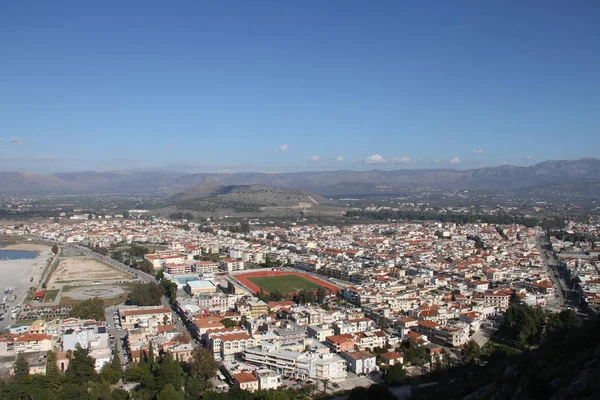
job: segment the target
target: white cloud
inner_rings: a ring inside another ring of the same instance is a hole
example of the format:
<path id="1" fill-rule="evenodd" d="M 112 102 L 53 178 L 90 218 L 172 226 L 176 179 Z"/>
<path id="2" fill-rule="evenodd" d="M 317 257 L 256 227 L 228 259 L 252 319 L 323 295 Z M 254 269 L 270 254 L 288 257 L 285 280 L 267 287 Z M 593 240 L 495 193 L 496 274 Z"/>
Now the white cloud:
<path id="1" fill-rule="evenodd" d="M 17 145 L 22 145 L 24 140 L 22 137 L 14 137 L 10 139 L 9 138 L 9 143 Z"/>
<path id="2" fill-rule="evenodd" d="M 480 148 L 477 148 L 472 151 L 472 154 L 476 154 L 475 155 L 484 153 L 484 150 Z"/>
<path id="3" fill-rule="evenodd" d="M 318 155 L 314 155 L 310 157 L 309 161 L 316 162 L 317 162 L 321 159 L 320 158 Z"/>
<path id="4" fill-rule="evenodd" d="M 529 156 L 523 157 L 527 160 L 532 160 L 536 158 L 536 156 L 532 155 L 527 155 Z"/>
<path id="5" fill-rule="evenodd" d="M 450 160 L 449 159 L 449 163 L 454 164 L 458 164 L 462 162 L 460 158 L 456 157 L 454 158 Z"/>
<path id="6" fill-rule="evenodd" d="M 344 157 L 343 156 L 339 156 L 334 160 L 337 162 L 342 162 L 344 161 Z"/>
<path id="7" fill-rule="evenodd" d="M 278 151 L 281 152 L 287 151 L 289 147 L 288 146 L 287 144 L 283 144 L 279 146 Z"/>
<path id="8" fill-rule="evenodd" d="M 374 154 L 367 157 L 363 160 L 363 164 L 367 165 L 378 164 L 407 164 L 411 162 L 411 158 L 404 156 L 400 157 L 396 157 L 386 158 L 378 154 Z"/>

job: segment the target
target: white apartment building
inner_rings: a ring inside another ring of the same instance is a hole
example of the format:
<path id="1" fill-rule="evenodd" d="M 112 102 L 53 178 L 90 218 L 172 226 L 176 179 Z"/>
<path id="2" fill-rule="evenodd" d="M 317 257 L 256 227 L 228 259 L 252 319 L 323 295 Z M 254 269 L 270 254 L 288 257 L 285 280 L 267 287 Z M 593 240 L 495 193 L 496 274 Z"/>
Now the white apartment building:
<path id="1" fill-rule="evenodd" d="M 241 270 L 244 270 L 244 262 L 240 260 L 236 260 L 228 258 L 224 259 L 219 262 L 219 268 L 223 271 L 229 272 Z"/>
<path id="2" fill-rule="evenodd" d="M 503 312 L 507 310 L 509 306 L 510 300 L 511 295 L 503 292 L 494 293 L 490 292 L 486 292 L 483 296 L 485 306 L 489 306 L 494 307 L 497 312 Z"/>
<path id="3" fill-rule="evenodd" d="M 374 355 L 367 352 L 361 351 L 356 351 L 352 352 L 344 352 L 339 355 L 346 360 L 348 364 L 348 369 L 352 372 L 358 375 L 364 374 L 368 374 L 379 369 L 377 365 L 376 358 Z"/>
<path id="4" fill-rule="evenodd" d="M 318 341 L 321 342 L 325 342 L 326 338 L 326 337 L 334 335 L 334 331 L 331 327 L 327 326 L 309 326 L 307 329 L 308 337 L 310 338 L 314 338 Z"/>
<path id="5" fill-rule="evenodd" d="M 258 380 L 259 390 L 278 389 L 281 385 L 281 379 L 282 379 L 281 375 L 271 370 L 266 368 L 261 369 L 257 369 L 253 371 L 253 375 L 254 374 Z"/>
<path id="6" fill-rule="evenodd" d="M 193 265 L 193 269 L 198 273 L 214 273 L 219 271 L 219 266 L 216 262 L 208 261 L 196 261 Z"/>
<path id="7" fill-rule="evenodd" d="M 235 304 L 239 296 L 228 295 L 221 293 L 205 293 L 198 295 L 198 305 L 200 309 L 205 309 L 223 311 L 231 310 L 235 308 Z"/>
<path id="8" fill-rule="evenodd" d="M 285 350 L 278 350 L 273 347 L 261 346 L 248 348 L 243 352 L 243 356 L 246 361 L 255 365 L 263 366 L 273 370 L 283 375 L 294 377 L 300 379 L 322 379 L 326 378 L 332 381 L 340 381 L 345 379 L 347 375 L 346 364 L 343 358 L 336 354 L 328 353 L 303 353 Z"/>

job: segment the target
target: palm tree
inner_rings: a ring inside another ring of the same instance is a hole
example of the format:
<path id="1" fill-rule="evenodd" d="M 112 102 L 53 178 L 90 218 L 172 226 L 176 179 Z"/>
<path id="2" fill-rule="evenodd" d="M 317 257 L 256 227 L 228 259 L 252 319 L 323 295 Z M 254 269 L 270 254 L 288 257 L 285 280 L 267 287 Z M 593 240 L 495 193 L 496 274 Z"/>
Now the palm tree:
<path id="1" fill-rule="evenodd" d="M 323 394 L 325 395 L 327 392 L 327 387 L 330 381 L 330 379 L 326 378 L 321 379 L 321 381 L 323 385 Z"/>

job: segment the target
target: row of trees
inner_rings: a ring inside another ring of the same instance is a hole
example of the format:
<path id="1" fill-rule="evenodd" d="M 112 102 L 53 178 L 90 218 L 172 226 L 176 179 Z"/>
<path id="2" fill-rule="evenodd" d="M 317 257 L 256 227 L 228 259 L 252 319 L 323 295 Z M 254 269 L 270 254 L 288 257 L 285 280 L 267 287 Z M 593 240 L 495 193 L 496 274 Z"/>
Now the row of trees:
<path id="1" fill-rule="evenodd" d="M 282 293 L 279 289 L 268 293 L 261 289 L 256 296 L 265 302 L 274 301 L 290 300 L 300 304 L 311 304 L 317 302 L 321 304 L 325 302 L 328 293 L 326 289 L 320 286 L 319 286 L 316 291 L 304 289 L 296 293 Z"/>
<path id="2" fill-rule="evenodd" d="M 374 220 L 432 220 L 444 222 L 449 222 L 465 224 L 466 223 L 475 223 L 479 222 L 484 223 L 505 225 L 506 224 L 518 224 L 530 227 L 540 226 L 551 229 L 564 227 L 564 221 L 557 218 L 548 218 L 541 220 L 526 217 L 514 216 L 505 213 L 499 214 L 463 214 L 427 211 L 396 211 L 383 209 L 378 211 L 352 210 L 346 212 L 346 217 L 357 217 L 366 218 Z"/>
<path id="3" fill-rule="evenodd" d="M 194 215 L 191 213 L 187 212 L 174 212 L 169 215 L 169 218 L 175 220 L 181 220 L 186 219 L 184 220 L 193 221 L 194 219 Z"/>
<path id="4" fill-rule="evenodd" d="M 586 242 L 590 243 L 593 250 L 595 246 L 595 242 L 600 242 L 600 237 L 589 233 L 573 232 L 567 232 L 563 230 L 557 231 L 550 231 L 549 236 L 555 236 L 558 240 L 569 241 L 574 244 L 578 242 Z"/>
<path id="5" fill-rule="evenodd" d="M 105 365 L 99 374 L 95 370 L 95 360 L 89 356 L 87 350 L 82 348 L 78 345 L 75 351 L 68 351 L 69 365 L 64 375 L 57 366 L 57 355 L 51 351 L 47 352 L 46 359 L 46 375 L 29 375 L 29 366 L 25 357 L 24 353 L 18 353 L 14 365 L 14 375 L 11 379 L 5 380 L 0 379 L 0 399 L 29 399 L 52 400 L 64 399 L 117 400 L 125 400 L 129 398 L 129 394 L 123 390 L 112 386 L 121 378 L 122 368 L 118 357 L 114 353 L 112 362 Z"/>
<path id="6" fill-rule="evenodd" d="M 146 359 L 142 359 L 139 364 L 132 364 L 124 372 L 118 356 L 114 353 L 111 363 L 105 364 L 99 374 L 95 370 L 95 360 L 89 356 L 87 351 L 78 346 L 75 351 L 69 353 L 69 367 L 64 375 L 58 370 L 56 354 L 51 351 L 47 353 L 46 375 L 29 375 L 29 368 L 22 352 L 18 354 L 14 366 L 15 376 L 9 380 L 0 380 L 0 398 L 13 399 L 31 399 L 54 400 L 62 399 L 121 400 L 132 398 L 138 399 L 181 400 L 200 400 L 211 388 L 210 381 L 216 374 L 218 364 L 213 358 L 211 353 L 205 349 L 195 349 L 190 362 L 185 363 L 175 359 L 168 353 L 161 353 L 155 357 L 151 346 Z M 113 386 L 122 379 L 140 384 L 132 394 Z"/>
<path id="7" fill-rule="evenodd" d="M 149 253 L 150 249 L 146 247 L 133 244 L 127 250 L 111 250 L 105 247 L 96 246 L 91 248 L 94 252 L 111 258 L 117 261 L 130 266 L 143 272 L 150 274 L 154 272 L 152 263 L 150 261 L 143 259 L 144 255 Z"/>

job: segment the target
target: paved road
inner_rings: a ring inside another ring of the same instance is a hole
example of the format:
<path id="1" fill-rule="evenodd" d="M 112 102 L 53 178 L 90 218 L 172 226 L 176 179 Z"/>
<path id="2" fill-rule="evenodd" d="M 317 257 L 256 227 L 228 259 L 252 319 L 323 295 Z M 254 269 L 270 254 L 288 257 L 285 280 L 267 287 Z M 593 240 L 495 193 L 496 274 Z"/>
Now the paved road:
<path id="1" fill-rule="evenodd" d="M 125 356 L 123 352 L 122 339 L 127 335 L 127 331 L 123 329 L 119 330 L 116 329 L 114 320 L 113 313 L 118 310 L 118 307 L 110 307 L 105 310 L 105 316 L 107 324 L 107 330 L 110 335 L 114 336 L 115 340 L 115 345 L 117 349 L 121 362 L 123 366 L 127 365 L 129 361 Z"/>
<path id="2" fill-rule="evenodd" d="M 543 247 L 549 244 L 543 232 L 539 232 L 536 238 L 536 242 L 543 262 L 549 277 L 553 284 L 557 297 L 555 295 L 547 296 L 547 308 L 555 312 L 559 312 L 565 308 L 566 299 L 565 298 L 565 294 L 569 290 L 565 286 L 565 282 L 556 275 L 556 267 L 559 262 L 554 252 L 547 250 Z"/>
<path id="3" fill-rule="evenodd" d="M 472 339 L 481 347 L 483 347 L 494 333 L 497 329 L 486 328 L 482 328 L 473 335 Z"/>
<path id="4" fill-rule="evenodd" d="M 95 258 L 108 264 L 126 271 L 132 274 L 136 275 L 142 280 L 148 283 L 156 281 L 154 276 L 132 268 L 109 257 L 97 253 L 86 247 L 75 244 L 71 244 L 70 246 L 80 251 L 86 255 L 86 256 Z"/>

